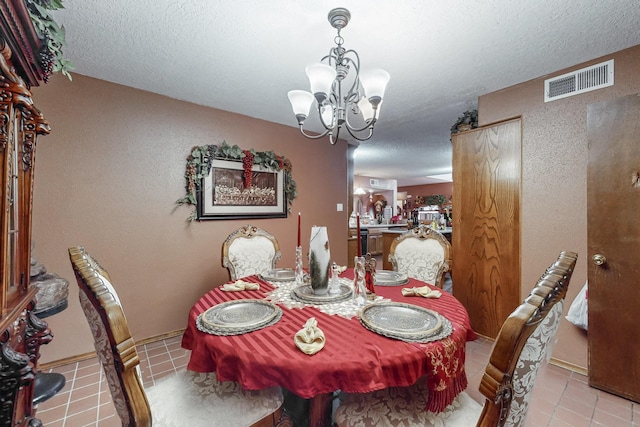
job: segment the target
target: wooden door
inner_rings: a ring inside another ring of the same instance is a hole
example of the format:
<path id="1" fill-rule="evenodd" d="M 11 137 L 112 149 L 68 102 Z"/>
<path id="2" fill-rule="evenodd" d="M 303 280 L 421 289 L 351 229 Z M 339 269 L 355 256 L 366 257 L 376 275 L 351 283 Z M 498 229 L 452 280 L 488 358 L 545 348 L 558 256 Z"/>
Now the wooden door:
<path id="1" fill-rule="evenodd" d="M 640 303 L 640 223 L 638 219 L 640 205 L 640 96 L 632 95 L 588 106 L 588 181 L 587 185 L 588 215 L 588 318 L 589 385 L 640 403 L 640 341 L 638 308 Z"/>
<path id="2" fill-rule="evenodd" d="M 520 209 L 521 165 L 521 122 L 519 118 L 464 133 L 453 135 L 453 167 L 452 284 L 454 296 L 468 309 L 473 329 L 480 334 L 490 337 L 496 337 L 504 320 L 519 304 L 521 299 L 520 282 Z"/>

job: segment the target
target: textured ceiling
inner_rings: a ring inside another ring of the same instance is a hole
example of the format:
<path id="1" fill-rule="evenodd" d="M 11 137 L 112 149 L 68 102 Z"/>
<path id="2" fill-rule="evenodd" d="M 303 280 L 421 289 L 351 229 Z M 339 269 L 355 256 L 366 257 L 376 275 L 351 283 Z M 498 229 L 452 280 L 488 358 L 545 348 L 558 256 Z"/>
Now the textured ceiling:
<path id="1" fill-rule="evenodd" d="M 450 126 L 464 109 L 475 108 L 478 96 L 572 66 L 640 43 L 640 2 L 636 0 L 461 0 L 439 1 L 411 0 L 269 0 L 64 0 L 65 9 L 55 13 L 56 22 L 65 26 L 68 38 L 64 56 L 74 63 L 76 73 L 297 128 L 286 94 L 291 89 L 309 89 L 303 67 L 325 56 L 334 43 L 335 30 L 328 23 L 327 14 L 333 7 L 347 7 L 353 17 L 342 33 L 345 48 L 358 51 L 363 66 L 384 68 L 392 75 L 373 138 L 360 144 L 355 162 L 356 174 L 398 180 L 399 185 L 425 183 L 424 176 L 451 172 Z M 301 136 L 301 143 L 324 143 L 328 140 L 308 141 Z"/>

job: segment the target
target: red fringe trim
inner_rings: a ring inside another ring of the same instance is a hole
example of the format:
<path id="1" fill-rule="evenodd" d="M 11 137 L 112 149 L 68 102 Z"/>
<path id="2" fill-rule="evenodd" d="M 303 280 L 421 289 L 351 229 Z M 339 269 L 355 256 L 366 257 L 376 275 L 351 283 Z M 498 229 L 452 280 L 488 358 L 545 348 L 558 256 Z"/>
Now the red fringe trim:
<path id="1" fill-rule="evenodd" d="M 427 404 L 424 410 L 436 413 L 442 412 L 454 401 L 455 397 L 466 389 L 468 385 L 466 374 L 463 373 L 460 377 L 455 378 L 450 386 L 443 390 L 437 391 L 429 390 L 429 396 L 427 400 Z"/>

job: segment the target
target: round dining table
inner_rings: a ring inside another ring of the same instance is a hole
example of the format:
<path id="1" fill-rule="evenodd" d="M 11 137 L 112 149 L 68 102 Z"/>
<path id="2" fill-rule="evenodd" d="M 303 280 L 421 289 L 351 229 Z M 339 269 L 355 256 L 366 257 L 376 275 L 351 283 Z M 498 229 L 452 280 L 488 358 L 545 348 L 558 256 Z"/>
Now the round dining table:
<path id="1" fill-rule="evenodd" d="M 259 289 L 228 292 L 219 287 L 213 289 L 200 298 L 191 309 L 182 341 L 182 347 L 191 351 L 187 369 L 199 372 L 215 372 L 219 381 L 236 381 L 245 389 L 258 390 L 278 385 L 304 399 L 311 399 L 310 426 L 325 425 L 324 415 L 332 393 L 337 390 L 356 393 L 368 392 L 394 386 L 409 386 L 425 375 L 429 395 L 426 410 L 437 412 L 444 410 L 467 385 L 465 369 L 465 344 L 476 337 L 471 327 L 468 313 L 459 301 L 443 290 L 439 298 L 425 298 L 421 296 L 403 296 L 402 288 L 430 286 L 434 290 L 439 289 L 411 278 L 408 283 L 398 286 L 375 286 L 375 293 L 379 298 L 414 305 L 435 311 L 450 321 L 453 330 L 448 337 L 429 343 L 408 342 L 387 337 L 365 328 L 357 316 L 350 318 L 322 311 L 320 306 L 309 305 L 299 308 L 282 307 L 282 316 L 276 323 L 258 330 L 237 335 L 217 335 L 199 330 L 196 323 L 199 315 L 217 304 L 239 299 L 268 300 L 280 283 L 267 281 L 257 274 L 241 280 L 259 284 Z M 302 352 L 295 344 L 294 337 L 313 316 L 325 337 L 324 347 L 312 356 Z M 353 279 L 353 270 L 349 269 L 340 276 L 347 279 Z"/>

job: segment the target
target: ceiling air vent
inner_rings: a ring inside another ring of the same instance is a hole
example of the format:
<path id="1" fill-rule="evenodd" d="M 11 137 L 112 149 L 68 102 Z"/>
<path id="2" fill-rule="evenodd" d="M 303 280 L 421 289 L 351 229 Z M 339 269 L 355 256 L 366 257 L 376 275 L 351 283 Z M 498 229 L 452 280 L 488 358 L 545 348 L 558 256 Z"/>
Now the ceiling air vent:
<path id="1" fill-rule="evenodd" d="M 609 86 L 614 85 L 614 59 L 608 61 L 552 78 L 544 81 L 544 92 L 545 102 L 547 102 L 571 96 Z"/>
<path id="2" fill-rule="evenodd" d="M 380 183 L 381 182 L 377 179 L 370 179 L 370 186 L 373 187 L 379 187 Z"/>

